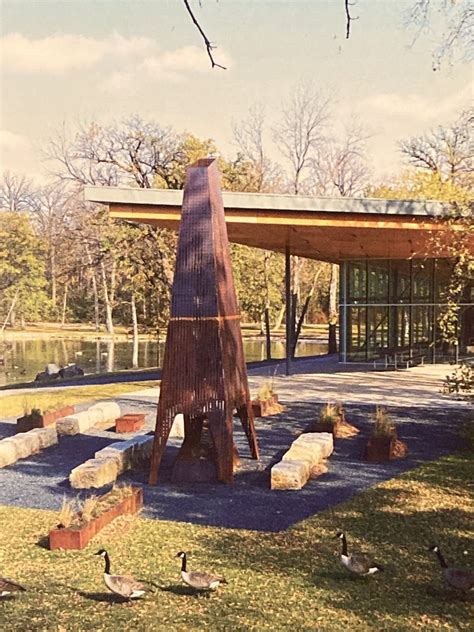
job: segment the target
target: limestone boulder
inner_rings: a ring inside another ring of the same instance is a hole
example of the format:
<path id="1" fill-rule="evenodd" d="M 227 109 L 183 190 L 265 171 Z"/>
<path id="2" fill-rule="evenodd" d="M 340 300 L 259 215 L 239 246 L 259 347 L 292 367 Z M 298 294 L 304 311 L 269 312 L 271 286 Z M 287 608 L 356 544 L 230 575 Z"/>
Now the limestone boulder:
<path id="1" fill-rule="evenodd" d="M 56 428 L 53 426 L 43 428 L 36 428 L 28 432 L 37 436 L 40 446 L 40 450 L 58 444 L 58 436 Z"/>
<path id="2" fill-rule="evenodd" d="M 296 460 L 292 461 L 286 460 L 287 461 L 282 461 L 274 465 L 271 470 L 271 490 L 300 490 L 306 483 L 310 473 L 310 467 L 307 461 Z"/>
<path id="3" fill-rule="evenodd" d="M 322 457 L 325 458 L 329 457 L 332 453 L 334 448 L 334 444 L 333 437 L 332 433 L 317 432 L 315 433 L 303 433 L 295 440 L 294 444 L 301 445 L 317 445 L 321 446 L 322 453 Z"/>
<path id="4" fill-rule="evenodd" d="M 323 458 L 323 448 L 319 442 L 313 442 L 299 443 L 295 441 L 287 452 L 283 455 L 282 460 L 284 461 L 299 460 L 308 461 L 310 468 L 321 462 Z"/>
<path id="5" fill-rule="evenodd" d="M 98 402 L 90 407 L 88 411 L 95 420 L 95 423 L 113 422 L 121 416 L 121 410 L 119 405 L 115 402 Z"/>
<path id="6" fill-rule="evenodd" d="M 118 463 L 116 459 L 104 457 L 105 458 L 98 458 L 90 459 L 73 469 L 70 474 L 69 479 L 71 487 L 83 489 L 90 488 L 100 488 L 115 481 L 119 473 Z"/>
<path id="7" fill-rule="evenodd" d="M 17 450 L 16 443 L 11 439 L 7 438 L 0 441 L 0 468 L 10 465 L 16 462 L 17 458 Z"/>
<path id="8" fill-rule="evenodd" d="M 74 435 L 85 432 L 96 424 L 97 417 L 88 410 L 87 410 L 62 418 L 57 421 L 56 426 L 58 434 L 63 435 Z"/>

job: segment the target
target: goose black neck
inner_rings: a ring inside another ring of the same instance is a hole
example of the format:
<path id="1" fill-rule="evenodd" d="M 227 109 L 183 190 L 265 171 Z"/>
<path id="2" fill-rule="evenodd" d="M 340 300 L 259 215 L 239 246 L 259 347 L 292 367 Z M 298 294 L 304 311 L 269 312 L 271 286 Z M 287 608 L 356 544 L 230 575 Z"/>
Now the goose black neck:
<path id="1" fill-rule="evenodd" d="M 437 556 L 440 564 L 442 568 L 448 568 L 448 566 L 442 553 L 439 548 L 437 548 L 436 553 Z"/>
<path id="2" fill-rule="evenodd" d="M 110 574 L 110 567 L 111 567 L 109 555 L 106 551 L 104 555 L 105 565 L 105 574 Z"/>
<path id="3" fill-rule="evenodd" d="M 186 572 L 186 565 L 187 561 L 186 557 L 186 553 L 184 553 L 182 559 L 181 571 L 184 572 Z"/>
<path id="4" fill-rule="evenodd" d="M 345 535 L 343 534 L 341 538 L 342 544 L 342 555 L 347 556 L 347 540 Z"/>

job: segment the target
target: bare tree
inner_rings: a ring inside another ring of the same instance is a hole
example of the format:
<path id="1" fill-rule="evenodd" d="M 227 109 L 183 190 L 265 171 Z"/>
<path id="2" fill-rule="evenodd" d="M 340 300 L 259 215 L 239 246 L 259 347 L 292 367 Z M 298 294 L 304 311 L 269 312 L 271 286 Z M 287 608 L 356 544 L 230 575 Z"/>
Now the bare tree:
<path id="1" fill-rule="evenodd" d="M 31 208 L 31 204 L 34 194 L 34 188 L 32 182 L 24 176 L 15 175 L 8 171 L 4 171 L 0 185 L 0 209 L 15 212 L 29 211 Z"/>
<path id="2" fill-rule="evenodd" d="M 470 0 L 414 0 L 406 14 L 405 21 L 408 26 L 415 29 L 414 42 L 418 39 L 421 33 L 434 28 L 438 42 L 433 52 L 433 70 L 438 70 L 445 61 L 452 62 L 456 55 L 467 61 L 473 61 L 474 6 Z M 443 32 L 436 33 L 436 22 L 442 24 Z"/>
<path id="3" fill-rule="evenodd" d="M 247 117 L 238 122 L 233 124 L 233 131 L 234 141 L 242 158 L 251 163 L 252 169 L 248 171 L 252 179 L 246 185 L 244 190 L 255 192 L 274 192 L 282 186 L 283 175 L 280 168 L 268 156 L 265 144 L 265 108 L 260 104 L 256 104 L 249 109 Z"/>
<path id="4" fill-rule="evenodd" d="M 410 138 L 400 143 L 400 150 L 414 167 L 437 174 L 443 180 L 449 180 L 464 186 L 472 184 L 474 169 L 474 145 L 473 140 L 474 110 L 470 108 L 462 113 L 454 124 L 448 127 L 439 127 L 423 135 Z"/>
<path id="5" fill-rule="evenodd" d="M 345 129 L 341 138 L 334 138 L 321 149 L 311 163 L 312 190 L 319 195 L 332 195 L 345 197 L 361 195 L 369 182 L 370 171 L 366 156 L 366 142 L 370 136 L 369 132 L 356 119 L 352 119 Z M 328 353 L 337 353 L 337 345 L 336 330 L 338 319 L 338 307 L 337 303 L 339 272 L 339 266 L 331 263 L 329 294 L 328 317 L 329 328 L 328 335 Z"/>
<path id="6" fill-rule="evenodd" d="M 317 150 L 326 140 L 327 129 L 330 118 L 330 98 L 318 91 L 309 84 L 301 84 L 294 89 L 288 101 L 282 106 L 281 118 L 274 130 L 274 139 L 283 155 L 290 164 L 291 172 L 291 189 L 296 194 L 300 194 L 302 186 L 302 179 Z"/>
<path id="7" fill-rule="evenodd" d="M 310 190 L 318 195 L 328 196 L 332 195 L 345 197 L 361 195 L 368 184 L 371 174 L 366 155 L 366 142 L 371 136 L 369 132 L 357 119 L 353 118 L 345 128 L 340 138 L 334 137 L 318 150 L 311 163 Z"/>
<path id="8" fill-rule="evenodd" d="M 74 211 L 74 196 L 72 191 L 61 181 L 37 190 L 36 194 L 32 196 L 31 209 L 38 231 L 46 242 L 48 263 L 48 272 L 50 283 L 52 304 L 55 308 L 57 304 L 57 292 L 58 278 L 61 274 L 65 262 L 68 258 L 68 251 L 64 241 L 70 218 Z"/>
<path id="9" fill-rule="evenodd" d="M 181 162 L 183 158 L 181 148 L 182 137 L 170 128 L 162 128 L 158 123 L 145 121 L 136 115 L 104 127 L 96 123 L 82 124 L 72 138 L 64 128 L 49 141 L 45 151 L 45 157 L 60 167 L 53 174 L 60 179 L 70 180 L 83 184 L 117 185 L 121 183 L 133 184 L 142 188 L 150 188 L 158 177 L 168 186 L 173 186 L 173 166 Z"/>

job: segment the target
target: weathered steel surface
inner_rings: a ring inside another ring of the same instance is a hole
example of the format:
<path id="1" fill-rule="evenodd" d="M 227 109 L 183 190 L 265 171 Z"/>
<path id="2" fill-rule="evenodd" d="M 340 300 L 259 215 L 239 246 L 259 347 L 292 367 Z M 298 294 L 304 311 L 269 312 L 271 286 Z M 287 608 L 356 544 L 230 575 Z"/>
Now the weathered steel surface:
<path id="1" fill-rule="evenodd" d="M 173 288 L 171 315 L 168 327 L 149 483 L 156 483 L 160 463 L 174 418 L 179 413 L 183 413 L 185 421 L 185 439 L 178 458 L 198 459 L 202 452 L 201 442 L 203 423 L 212 440 L 212 449 L 209 453 L 216 463 L 218 480 L 232 484 L 235 455 L 233 436 L 233 415 L 236 410 L 248 439 L 252 456 L 258 459 L 258 449 L 249 392 L 240 327 L 240 316 L 232 273 L 224 211 L 217 167 L 214 160 L 204 158 L 187 169 Z"/>

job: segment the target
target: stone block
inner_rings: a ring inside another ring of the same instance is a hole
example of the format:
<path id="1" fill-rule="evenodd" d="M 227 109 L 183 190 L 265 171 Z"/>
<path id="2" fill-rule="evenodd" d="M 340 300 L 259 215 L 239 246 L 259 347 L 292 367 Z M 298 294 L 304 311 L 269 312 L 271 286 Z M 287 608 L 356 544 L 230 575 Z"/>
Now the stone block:
<path id="1" fill-rule="evenodd" d="M 89 408 L 88 411 L 92 416 L 96 423 L 113 422 L 121 416 L 121 410 L 119 405 L 115 402 L 109 402 L 105 401 L 96 403 Z"/>
<path id="2" fill-rule="evenodd" d="M 292 460 L 303 460 L 308 462 L 311 467 L 321 462 L 323 458 L 323 450 L 322 445 L 318 442 L 313 442 L 299 443 L 295 441 L 287 452 L 283 455 L 282 459 L 283 461 Z"/>
<path id="3" fill-rule="evenodd" d="M 294 444 L 303 445 L 313 445 L 317 444 L 321 446 L 322 452 L 322 457 L 326 458 L 332 454 L 334 448 L 334 444 L 333 437 L 332 433 L 317 432 L 315 433 L 303 433 L 295 440 Z"/>
<path id="4" fill-rule="evenodd" d="M 319 476 L 328 472 L 328 467 L 326 461 L 319 463 L 312 467 L 310 474 L 310 478 L 316 478 Z"/>
<path id="5" fill-rule="evenodd" d="M 108 458 L 114 458 L 119 464 L 119 471 L 123 472 L 132 466 L 132 461 L 134 445 L 132 440 L 125 440 L 127 441 L 115 442 L 96 452 L 95 455 L 95 459 Z"/>
<path id="6" fill-rule="evenodd" d="M 58 444 L 58 436 L 56 428 L 53 426 L 51 427 L 41 428 L 37 428 L 30 431 L 30 433 L 35 434 L 38 438 L 40 446 L 40 450 Z"/>
<path id="7" fill-rule="evenodd" d="M 71 487 L 84 489 L 93 487 L 100 488 L 115 481 L 119 473 L 119 469 L 117 460 L 113 458 L 105 457 L 90 459 L 73 469 L 70 474 L 69 479 Z"/>
<path id="8" fill-rule="evenodd" d="M 73 435 L 85 432 L 96 423 L 96 417 L 90 414 L 89 410 L 86 410 L 63 418 L 63 419 L 58 420 L 56 426 L 58 434 Z"/>
<path id="9" fill-rule="evenodd" d="M 30 436 L 28 437 L 29 433 L 22 433 L 11 437 L 11 441 L 15 444 L 16 450 L 16 460 L 26 458 L 33 452 L 39 452 L 39 440 L 35 438 Z"/>
<path id="10" fill-rule="evenodd" d="M 293 461 L 282 461 L 273 466 L 271 470 L 271 490 L 299 490 L 305 485 L 309 477 L 310 469 L 308 462 L 299 460 Z"/>
<path id="11" fill-rule="evenodd" d="M 179 438 L 184 439 L 184 417 L 182 414 L 178 414 L 174 419 L 170 432 L 169 437 L 172 438 Z"/>
<path id="12" fill-rule="evenodd" d="M 14 463 L 17 459 L 17 450 L 16 443 L 9 438 L 0 441 L 0 468 L 7 466 Z"/>

